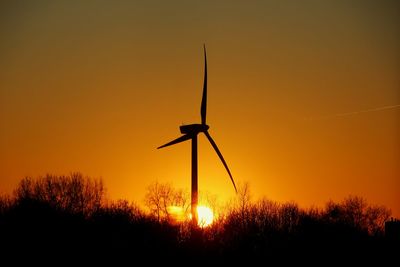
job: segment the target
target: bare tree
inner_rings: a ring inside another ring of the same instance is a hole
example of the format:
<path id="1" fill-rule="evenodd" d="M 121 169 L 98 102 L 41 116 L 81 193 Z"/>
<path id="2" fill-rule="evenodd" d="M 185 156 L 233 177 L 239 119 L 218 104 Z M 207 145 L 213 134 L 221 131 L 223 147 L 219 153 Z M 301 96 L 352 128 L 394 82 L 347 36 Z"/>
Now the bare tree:
<path id="1" fill-rule="evenodd" d="M 391 215 L 391 211 L 386 207 L 377 205 L 373 206 L 369 205 L 365 199 L 361 197 L 355 196 L 350 196 L 340 203 L 335 203 L 331 201 L 327 203 L 326 208 L 325 216 L 330 222 L 335 223 L 340 223 L 345 224 L 366 232 L 373 235 L 382 234 L 384 230 L 384 225 Z"/>
<path id="2" fill-rule="evenodd" d="M 246 182 L 238 186 L 237 199 L 238 207 L 241 219 L 242 222 L 245 223 L 248 217 L 251 206 L 251 199 L 250 186 L 248 182 Z"/>
<path id="3" fill-rule="evenodd" d="M 344 214 L 343 214 L 346 222 L 354 227 L 362 229 L 366 229 L 366 210 L 368 206 L 368 204 L 364 198 L 356 196 L 349 196 L 349 197 L 345 199 L 342 203 Z"/>
<path id="4" fill-rule="evenodd" d="M 147 192 L 145 196 L 145 204 L 149 209 L 152 215 L 156 217 L 159 222 L 163 219 L 170 219 L 170 207 L 174 206 L 182 208 L 183 212 L 187 211 L 189 206 L 188 195 L 182 190 L 178 189 L 174 189 L 171 184 L 167 183 L 163 184 L 158 182 L 155 182 L 147 187 Z"/>
<path id="5" fill-rule="evenodd" d="M 207 192 L 200 192 L 200 203 L 202 203 L 209 207 L 212 211 L 213 211 L 214 215 L 219 214 L 221 213 L 220 209 L 217 195 L 211 193 L 206 191 Z"/>
<path id="6" fill-rule="evenodd" d="M 274 201 L 264 198 L 257 202 L 256 209 L 257 214 L 256 217 L 257 224 L 264 230 L 266 229 L 270 230 L 271 229 L 276 229 L 279 224 L 280 214 L 280 209 L 281 205 L 278 203 Z"/>
<path id="7" fill-rule="evenodd" d="M 47 175 L 34 180 L 33 178 L 28 177 L 22 180 L 17 188 L 14 192 L 14 195 L 17 201 L 37 201 L 49 204 L 52 207 L 73 213 L 79 213 L 85 216 L 89 216 L 94 212 L 100 208 L 105 196 L 105 190 L 101 179 L 93 180 L 88 177 L 83 177 L 83 175 L 79 173 L 73 173 L 68 176 L 61 176 Z"/>
<path id="8" fill-rule="evenodd" d="M 299 222 L 299 216 L 300 212 L 297 203 L 291 202 L 287 202 L 282 205 L 280 209 L 279 216 L 280 214 L 280 225 L 283 229 L 284 230 L 289 232 L 293 232 Z"/>
<path id="9" fill-rule="evenodd" d="M 188 211 L 188 210 L 190 207 L 189 197 L 188 192 L 182 189 L 173 189 L 172 205 L 180 207 L 182 207 L 184 211 Z"/>
<path id="10" fill-rule="evenodd" d="M 382 235 L 384 232 L 385 222 L 388 221 L 391 215 L 391 210 L 385 207 L 385 206 L 376 205 L 374 206 L 369 206 L 366 211 L 367 221 L 367 227 L 369 234 L 374 235 Z"/>

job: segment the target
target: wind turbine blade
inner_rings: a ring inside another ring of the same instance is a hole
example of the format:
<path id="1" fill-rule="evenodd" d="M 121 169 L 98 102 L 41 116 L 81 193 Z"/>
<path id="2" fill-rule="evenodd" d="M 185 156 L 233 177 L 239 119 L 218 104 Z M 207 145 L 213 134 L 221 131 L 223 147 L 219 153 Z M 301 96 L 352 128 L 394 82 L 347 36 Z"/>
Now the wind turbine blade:
<path id="1" fill-rule="evenodd" d="M 207 99 L 207 63 L 206 52 L 205 43 L 204 46 L 204 57 L 205 63 L 204 77 L 203 88 L 203 92 L 201 106 L 201 120 L 202 124 L 206 124 L 206 117 Z"/>
<path id="2" fill-rule="evenodd" d="M 205 131 L 204 133 L 207 137 L 209 141 L 218 155 L 223 164 L 227 171 L 229 175 L 235 189 L 235 190 L 237 194 L 237 189 L 233 178 L 229 169 L 222 155 L 222 154 L 214 141 L 208 132 L 209 131 Z"/>
<path id="3" fill-rule="evenodd" d="M 172 141 L 161 146 L 156 149 L 158 149 L 169 146 L 185 141 L 191 139 L 191 136 L 189 135 L 184 135 Z"/>

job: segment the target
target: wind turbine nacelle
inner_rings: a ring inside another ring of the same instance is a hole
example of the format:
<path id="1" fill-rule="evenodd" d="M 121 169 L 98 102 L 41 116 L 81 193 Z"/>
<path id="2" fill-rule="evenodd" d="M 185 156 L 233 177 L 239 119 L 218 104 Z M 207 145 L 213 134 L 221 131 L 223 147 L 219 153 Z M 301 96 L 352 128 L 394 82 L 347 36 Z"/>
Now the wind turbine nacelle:
<path id="1" fill-rule="evenodd" d="M 182 134 L 196 135 L 197 134 L 201 132 L 204 132 L 208 130 L 209 128 L 209 126 L 205 124 L 191 124 L 189 125 L 184 125 L 180 126 L 180 130 Z"/>

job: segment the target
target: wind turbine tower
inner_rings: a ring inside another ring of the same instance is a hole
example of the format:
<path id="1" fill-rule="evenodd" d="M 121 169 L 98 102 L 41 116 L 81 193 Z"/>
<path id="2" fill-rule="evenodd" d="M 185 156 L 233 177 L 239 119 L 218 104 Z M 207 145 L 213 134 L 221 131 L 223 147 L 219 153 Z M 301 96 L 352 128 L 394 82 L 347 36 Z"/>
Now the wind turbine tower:
<path id="1" fill-rule="evenodd" d="M 158 149 L 173 145 L 181 142 L 186 141 L 191 139 L 191 153 L 192 158 L 191 163 L 192 167 L 191 174 L 191 208 L 192 220 L 195 225 L 197 225 L 198 219 L 197 213 L 198 199 L 198 160 L 197 137 L 199 133 L 204 133 L 207 138 L 218 155 L 228 173 L 235 190 L 237 193 L 237 189 L 234 180 L 230 171 L 224 159 L 222 154 L 211 136 L 208 131 L 209 127 L 206 123 L 207 93 L 207 64 L 206 49 L 204 44 L 204 67 L 205 65 L 204 74 L 204 78 L 202 99 L 200 112 L 201 114 L 201 124 L 192 124 L 180 126 L 180 131 L 183 135 L 176 139 L 157 148 Z"/>

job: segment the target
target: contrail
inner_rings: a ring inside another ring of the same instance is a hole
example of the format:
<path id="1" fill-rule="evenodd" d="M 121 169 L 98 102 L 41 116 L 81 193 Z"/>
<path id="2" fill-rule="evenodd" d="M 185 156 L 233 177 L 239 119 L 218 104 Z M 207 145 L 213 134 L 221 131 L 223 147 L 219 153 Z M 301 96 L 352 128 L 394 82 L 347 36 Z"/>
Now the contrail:
<path id="1" fill-rule="evenodd" d="M 354 115 L 362 113 L 366 113 L 378 111 L 387 110 L 393 109 L 400 108 L 400 104 L 396 105 L 392 105 L 374 108 L 370 109 L 355 111 L 344 113 L 340 113 L 332 115 L 318 117 L 316 118 L 308 117 L 310 118 L 303 118 L 306 120 L 317 120 L 333 118 L 338 117 L 342 117 Z"/>
<path id="2" fill-rule="evenodd" d="M 336 117 L 339 117 L 351 115 L 362 113 L 372 112 L 377 111 L 385 110 L 399 108 L 400 106 L 400 105 L 393 105 L 389 106 L 385 106 L 371 109 L 356 111 L 345 113 L 341 113 L 333 115 Z"/>

